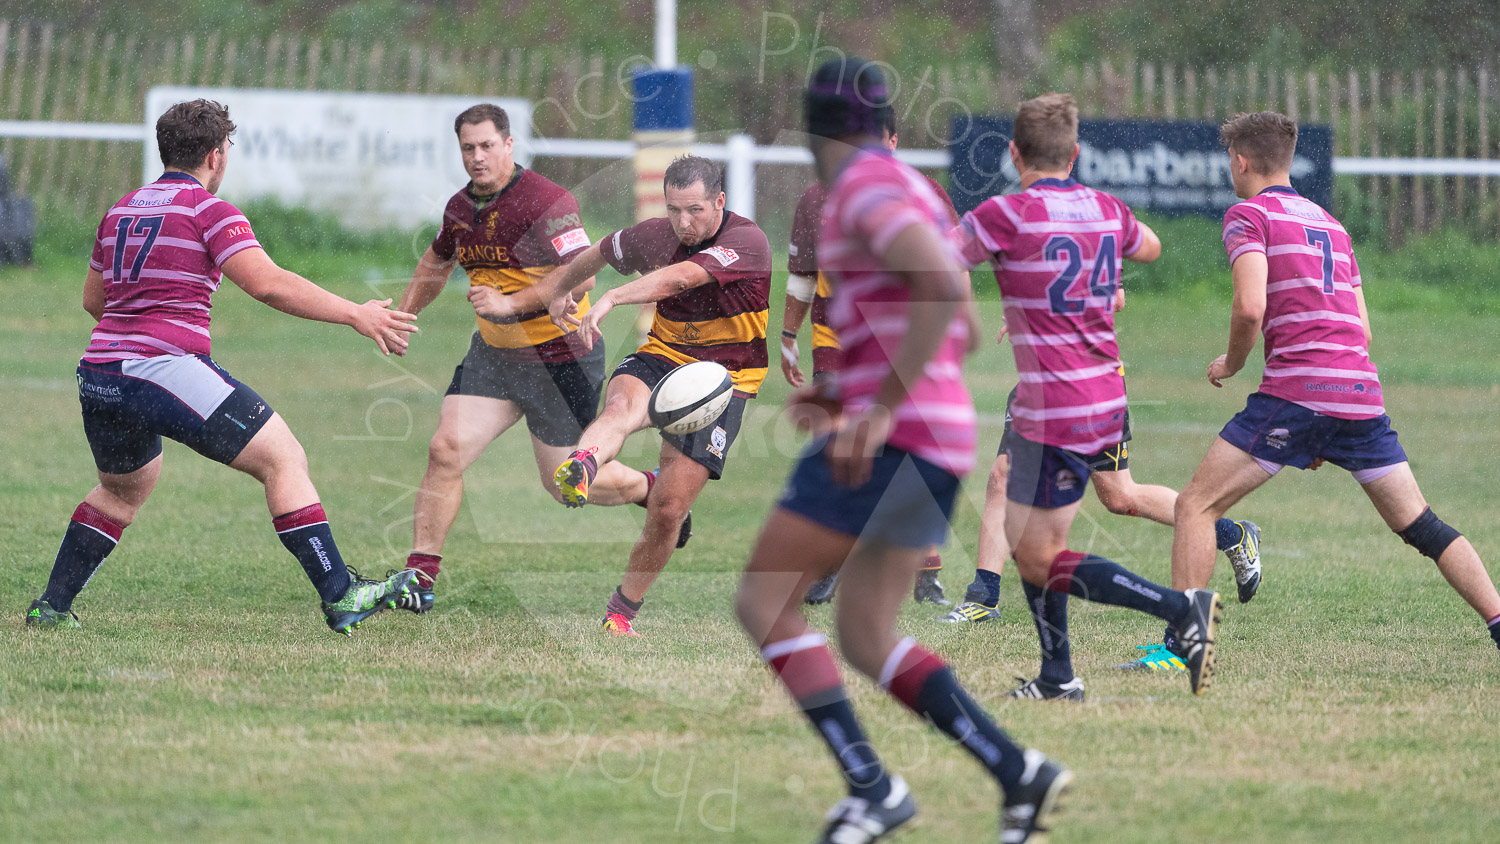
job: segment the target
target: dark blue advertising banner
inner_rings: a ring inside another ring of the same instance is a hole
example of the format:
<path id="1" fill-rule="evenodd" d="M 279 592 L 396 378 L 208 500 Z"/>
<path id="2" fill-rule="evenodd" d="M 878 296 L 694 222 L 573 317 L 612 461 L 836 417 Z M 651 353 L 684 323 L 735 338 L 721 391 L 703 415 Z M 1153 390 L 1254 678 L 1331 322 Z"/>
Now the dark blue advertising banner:
<path id="1" fill-rule="evenodd" d="M 1219 124 L 1208 122 L 1119 119 L 1084 119 L 1079 124 L 1080 154 L 1072 174 L 1079 182 L 1117 196 L 1133 208 L 1171 216 L 1195 214 L 1218 218 L 1237 200 L 1230 179 L 1228 158 L 1219 140 Z M 962 215 L 990 196 L 1018 191 L 1019 177 L 1008 153 L 1013 119 L 1009 116 L 960 116 L 953 121 L 949 192 Z M 1293 185 L 1300 193 L 1332 211 L 1332 129 L 1326 126 L 1300 126 L 1296 156 L 1291 171 Z"/>

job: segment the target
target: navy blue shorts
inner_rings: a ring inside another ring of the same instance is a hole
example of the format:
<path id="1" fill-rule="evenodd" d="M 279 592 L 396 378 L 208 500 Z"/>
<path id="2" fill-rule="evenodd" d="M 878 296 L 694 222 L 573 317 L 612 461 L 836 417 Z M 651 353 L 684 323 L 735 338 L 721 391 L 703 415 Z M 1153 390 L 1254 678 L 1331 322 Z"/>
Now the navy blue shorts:
<path id="1" fill-rule="evenodd" d="M 1245 408 L 1230 420 L 1220 432 L 1220 438 L 1264 463 L 1306 469 L 1318 458 L 1355 473 L 1404 463 L 1407 458 L 1387 415 L 1365 419 L 1345 419 L 1321 414 L 1284 399 L 1258 392 L 1250 395 Z"/>
<path id="2" fill-rule="evenodd" d="M 1122 436 L 1120 443 L 1087 458 L 1089 462 L 1088 469 L 1093 472 L 1123 471 L 1129 468 L 1128 443 L 1132 438 L 1129 409 L 1124 413 Z M 997 456 L 1007 454 L 1011 449 L 1013 441 L 1019 437 L 1013 430 L 1012 407 L 1016 399 L 1018 391 L 1018 385 L 1008 395 L 1004 419 L 1004 425 Z"/>
<path id="3" fill-rule="evenodd" d="M 1012 432 L 1008 441 L 1010 461 L 1006 492 L 1008 501 L 1039 508 L 1056 509 L 1081 501 L 1091 474 L 1097 471 L 1112 471 L 1125 468 L 1114 460 L 1114 455 L 1124 455 L 1124 443 L 1092 455 L 1084 455 L 1055 446 L 1040 444 Z"/>
<path id="4" fill-rule="evenodd" d="M 99 471 L 109 474 L 127 474 L 141 468 L 161 454 L 164 435 L 219 463 L 230 464 L 273 415 L 272 409 L 255 391 L 235 379 L 205 355 L 187 355 L 101 363 L 81 362 L 76 373 L 85 433 Z"/>
<path id="5" fill-rule="evenodd" d="M 932 463 L 900 449 L 887 446 L 874 459 L 870 480 L 854 489 L 834 482 L 826 455 L 827 438 L 820 438 L 809 445 L 794 467 L 778 506 L 810 519 L 827 528 L 860 539 L 905 548 L 922 548 L 945 543 L 960 482 L 958 477 Z"/>

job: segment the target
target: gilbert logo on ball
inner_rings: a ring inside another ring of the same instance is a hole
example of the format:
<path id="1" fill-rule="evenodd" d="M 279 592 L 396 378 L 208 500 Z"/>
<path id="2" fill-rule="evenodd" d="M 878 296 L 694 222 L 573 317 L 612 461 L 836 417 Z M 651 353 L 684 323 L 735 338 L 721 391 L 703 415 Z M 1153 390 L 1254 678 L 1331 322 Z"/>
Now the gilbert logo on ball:
<path id="1" fill-rule="evenodd" d="M 652 391 L 648 405 L 648 414 L 651 425 L 666 433 L 680 436 L 693 433 L 712 425 L 725 410 L 733 394 L 733 383 L 729 371 L 718 363 L 699 361 L 677 367 L 661 379 Z"/>

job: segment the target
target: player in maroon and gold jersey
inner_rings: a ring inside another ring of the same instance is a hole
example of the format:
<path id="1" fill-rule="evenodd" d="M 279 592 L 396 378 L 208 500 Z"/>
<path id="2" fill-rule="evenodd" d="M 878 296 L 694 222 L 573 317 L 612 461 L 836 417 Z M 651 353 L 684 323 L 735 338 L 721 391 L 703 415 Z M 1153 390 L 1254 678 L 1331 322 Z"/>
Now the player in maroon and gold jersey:
<path id="1" fill-rule="evenodd" d="M 575 452 L 557 468 L 554 476 L 565 502 L 573 506 L 599 502 L 599 485 L 629 434 L 646 427 L 649 394 L 665 374 L 680 365 L 701 360 L 718 362 L 729 370 L 736 390 L 721 418 L 703 430 L 684 436 L 662 434 L 660 474 L 647 500 L 647 522 L 631 554 L 624 580 L 608 601 L 603 630 L 618 635 L 637 635 L 631 625 L 648 589 L 690 531 L 689 509 L 708 481 L 721 477 L 727 452 L 738 432 L 747 399 L 754 397 L 768 372 L 767 331 L 771 258 L 767 237 L 752 221 L 726 210 L 722 171 L 707 159 L 687 155 L 672 162 L 663 176 L 668 217 L 648 220 L 606 237 L 547 280 L 550 308 L 562 324 L 579 326 L 577 333 L 586 344 L 600 339 L 599 322 L 613 306 L 655 302 L 658 308 L 646 343 L 617 366 L 608 389 L 603 413 L 584 433 Z M 605 292 L 591 311 L 572 305 L 568 293 L 607 264 L 623 274 L 642 273 L 642 278 Z"/>
<path id="2" fill-rule="evenodd" d="M 508 115 L 496 105 L 480 104 L 463 111 L 454 124 L 470 183 L 447 202 L 440 230 L 419 263 L 401 301 L 407 312 L 418 313 L 440 294 L 456 263 L 466 271 L 478 324 L 467 355 L 457 367 L 442 404 L 438 428 L 430 442 L 428 466 L 415 501 L 413 549 L 406 566 L 418 570 L 418 591 L 401 606 L 419 613 L 430 610 L 444 542 L 461 504 L 464 471 L 477 460 L 489 444 L 524 417 L 544 487 L 557 496 L 551 477 L 554 466 L 572 452 L 582 432 L 595 418 L 604 375 L 604 350 L 553 324 L 534 285 L 555 267 L 566 264 L 590 246 L 575 198 L 564 188 L 514 162 Z M 643 502 L 650 483 L 644 474 L 618 464 L 610 467 L 596 486 L 596 504 Z M 576 289 L 578 312 L 587 314 L 592 277 Z"/>
<path id="3" fill-rule="evenodd" d="M 799 332 L 805 318 L 811 315 L 813 376 L 816 380 L 837 367 L 840 344 L 837 335 L 828 323 L 828 311 L 833 291 L 818 265 L 816 249 L 827 188 L 821 181 L 815 181 L 802 194 L 795 211 L 789 246 L 787 290 L 781 339 L 781 369 L 789 384 L 800 388 L 806 381 L 800 366 Z M 913 600 L 943 606 L 951 605 L 937 577 L 943 566 L 938 548 L 931 548 L 928 553 L 913 590 Z M 810 604 L 821 604 L 832 600 L 838 575 L 834 573 L 821 578 L 810 587 L 804 599 Z M 882 120 L 882 141 L 886 149 L 895 150 L 899 142 L 893 110 L 886 110 Z M 940 183 L 927 176 L 928 183 L 946 207 L 950 226 L 957 226 L 959 218 L 951 199 Z"/>

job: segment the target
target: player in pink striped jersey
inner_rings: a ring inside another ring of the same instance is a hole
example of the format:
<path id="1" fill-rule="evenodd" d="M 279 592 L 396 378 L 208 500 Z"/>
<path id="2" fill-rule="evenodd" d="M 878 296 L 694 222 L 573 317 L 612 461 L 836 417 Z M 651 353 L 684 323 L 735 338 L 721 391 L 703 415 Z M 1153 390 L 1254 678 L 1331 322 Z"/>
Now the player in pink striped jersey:
<path id="1" fill-rule="evenodd" d="M 234 379 L 210 358 L 209 314 L 212 296 L 225 275 L 256 299 L 298 317 L 347 325 L 375 341 L 383 353 L 404 352 L 414 316 L 385 309 L 390 300 L 354 304 L 276 266 L 260 246 L 246 218 L 234 206 L 214 196 L 223 179 L 234 126 L 224 105 L 201 99 L 172 106 L 159 119 L 155 131 L 166 172 L 154 182 L 125 196 L 103 217 L 84 287 L 84 308 L 99 321 L 76 373 L 84 426 L 100 480 L 75 511 L 58 552 L 46 590 L 27 612 L 28 625 L 78 627 L 71 603 L 114 548 L 156 485 L 162 465 L 162 436 L 170 437 L 211 459 L 251 475 L 263 483 L 277 536 L 298 560 L 319 593 L 328 627 L 344 634 L 405 592 L 415 573 L 401 572 L 383 581 L 362 580 L 343 564 L 308 472 L 305 453 L 285 422 L 250 388 Z"/>
<path id="2" fill-rule="evenodd" d="M 1047 94 L 1020 105 L 1009 150 L 1025 189 L 1019 194 L 990 198 L 964 217 L 958 235 L 964 260 L 971 268 L 989 259 L 995 266 L 1020 382 L 1013 406 L 1004 524 L 1042 644 L 1042 674 L 1016 691 L 1014 696 L 1082 699 L 1082 682 L 1073 675 L 1067 631 L 1068 595 L 1139 610 L 1165 620 L 1178 635 L 1194 694 L 1201 694 L 1212 680 L 1214 630 L 1220 611 L 1218 595 L 1205 589 L 1181 593 L 1149 582 L 1108 559 L 1067 550 L 1067 537 L 1092 472 L 1121 468 L 1105 462 L 1125 438 L 1126 396 L 1114 326 L 1114 312 L 1122 259 L 1149 262 L 1160 255 L 1160 241 L 1119 199 L 1078 184 L 1068 177 L 1078 153 L 1076 104 L 1068 94 Z"/>
<path id="3" fill-rule="evenodd" d="M 927 547 L 944 540 L 961 477 L 972 469 L 976 416 L 960 371 L 969 331 L 963 308 L 969 297 L 967 282 L 945 237 L 945 210 L 923 176 L 896 161 L 880 144 L 880 125 L 891 106 L 879 66 L 851 57 L 820 65 L 806 93 L 807 127 L 819 177 L 829 188 L 818 245 L 820 265 L 833 284 L 830 324 L 844 347 L 832 378 L 801 388 L 788 400 L 794 415 L 831 411 L 837 416 L 800 458 L 750 557 L 737 599 L 739 621 L 832 752 L 849 785 L 849 795 L 830 811 L 822 844 L 862 844 L 883 838 L 915 816 L 916 807 L 902 778 L 888 773 L 867 739 L 848 699 L 825 636 L 810 628 L 799 607 L 806 589 L 817 577 L 842 566 L 836 618 L 841 649 L 849 662 L 970 752 L 1002 786 L 1002 840 L 1019 844 L 1043 827 L 1072 774 L 1040 753 L 1017 747 L 960 685 L 942 660 L 896 630 L 895 617 Z"/>
<path id="4" fill-rule="evenodd" d="M 1173 555 L 1173 583 L 1181 588 L 1209 582 L 1214 567 L 1212 521 L 1286 466 L 1315 469 L 1324 460 L 1351 472 L 1390 529 L 1433 561 L 1448 582 L 1486 622 L 1491 636 L 1500 647 L 1500 595 L 1471 543 L 1428 508 L 1383 406 L 1383 392 L 1369 350 L 1372 334 L 1359 270 L 1347 232 L 1326 210 L 1295 192 L 1289 179 L 1298 130 L 1294 121 L 1273 111 L 1237 115 L 1222 126 L 1234 188 L 1241 200 L 1225 215 L 1223 239 L 1230 263 L 1234 294 L 1228 351 L 1209 364 L 1207 378 L 1216 387 L 1242 369 L 1260 334 L 1264 339 L 1265 370 L 1260 388 L 1221 432 L 1177 502 Z"/>

